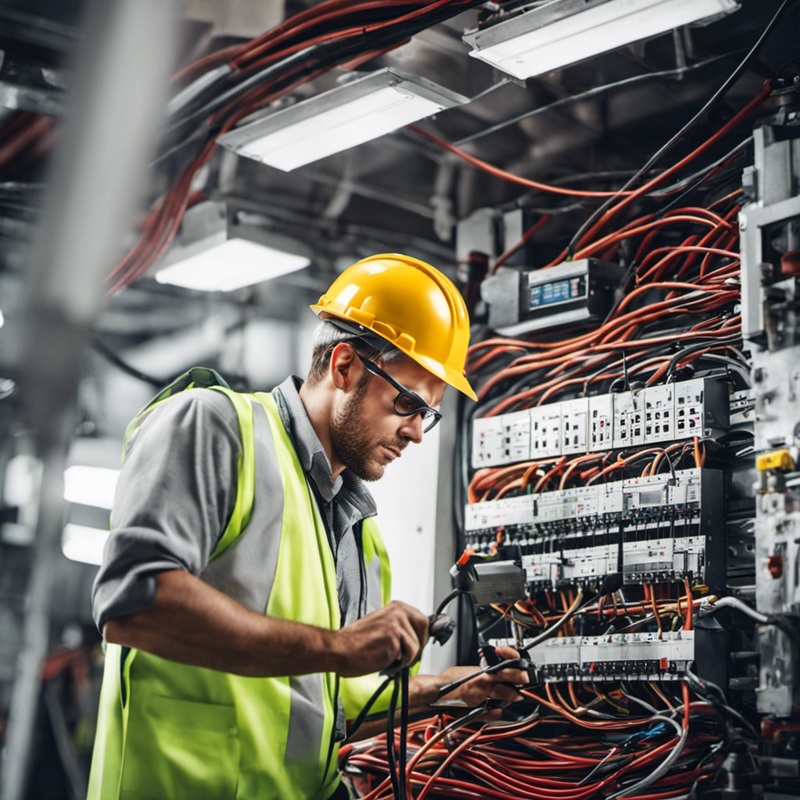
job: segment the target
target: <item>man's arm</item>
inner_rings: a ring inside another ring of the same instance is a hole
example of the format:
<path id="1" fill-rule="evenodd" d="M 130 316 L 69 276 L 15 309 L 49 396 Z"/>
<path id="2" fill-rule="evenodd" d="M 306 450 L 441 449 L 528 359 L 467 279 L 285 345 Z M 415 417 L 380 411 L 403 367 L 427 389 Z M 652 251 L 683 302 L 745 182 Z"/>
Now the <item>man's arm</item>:
<path id="1" fill-rule="evenodd" d="M 179 569 L 198 576 L 202 573 L 232 513 L 236 499 L 238 462 L 241 452 L 237 415 L 228 398 L 213 390 L 193 389 L 181 393 L 155 407 L 128 441 L 126 454 L 117 485 L 112 513 L 112 531 L 105 547 L 103 562 L 94 584 L 92 596 L 94 620 L 102 632 L 108 620 L 144 611 L 153 603 L 157 590 L 156 574 Z"/>
<path id="2" fill-rule="evenodd" d="M 144 650 L 171 660 L 252 677 L 296 675 L 327 671 L 350 677 L 376 672 L 399 659 L 415 660 L 427 640 L 428 619 L 422 613 L 397 600 L 337 632 L 267 616 L 251 611 L 186 571 L 171 570 L 158 573 L 156 598 L 146 610 L 110 619 L 105 623 L 103 632 L 107 641 Z"/>

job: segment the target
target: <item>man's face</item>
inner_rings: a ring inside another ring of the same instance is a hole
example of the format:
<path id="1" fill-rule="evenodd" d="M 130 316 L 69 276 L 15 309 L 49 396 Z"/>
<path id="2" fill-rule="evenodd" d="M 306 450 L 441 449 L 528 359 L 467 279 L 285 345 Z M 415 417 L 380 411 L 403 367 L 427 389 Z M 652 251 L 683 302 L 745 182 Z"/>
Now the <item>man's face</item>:
<path id="1" fill-rule="evenodd" d="M 361 381 L 334 412 L 331 427 L 331 442 L 334 455 L 347 468 L 365 481 L 375 481 L 381 478 L 387 465 L 401 454 L 408 444 L 422 441 L 423 422 L 419 414 L 404 418 L 394 413 L 394 401 L 399 392 L 380 376 L 370 376 L 356 360 L 355 366 L 363 372 Z M 441 402 L 445 387 L 443 382 L 409 359 L 403 358 L 381 366 L 398 382 L 421 397 L 429 406 L 437 407 Z"/>

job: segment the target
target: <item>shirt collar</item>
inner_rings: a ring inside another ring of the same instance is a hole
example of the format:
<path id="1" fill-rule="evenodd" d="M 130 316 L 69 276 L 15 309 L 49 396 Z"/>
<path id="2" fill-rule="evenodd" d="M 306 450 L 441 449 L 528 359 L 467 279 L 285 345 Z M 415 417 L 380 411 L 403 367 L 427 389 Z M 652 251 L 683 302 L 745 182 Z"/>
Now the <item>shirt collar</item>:
<path id="1" fill-rule="evenodd" d="M 303 381 L 295 376 L 290 376 L 271 392 L 275 399 L 283 423 L 292 440 L 301 465 L 305 473 L 313 482 L 321 498 L 326 502 L 330 502 L 341 491 L 356 508 L 362 517 L 372 516 L 376 514 L 377 510 L 374 500 L 361 479 L 346 470 L 334 480 L 329 459 L 309 418 L 299 394 Z"/>

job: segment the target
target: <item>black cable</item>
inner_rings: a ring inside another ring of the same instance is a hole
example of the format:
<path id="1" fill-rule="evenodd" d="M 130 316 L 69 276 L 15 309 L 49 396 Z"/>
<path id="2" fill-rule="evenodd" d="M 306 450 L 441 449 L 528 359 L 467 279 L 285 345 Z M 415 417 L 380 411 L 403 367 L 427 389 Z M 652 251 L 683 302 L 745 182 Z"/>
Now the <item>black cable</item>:
<path id="1" fill-rule="evenodd" d="M 624 348 L 622 351 L 622 362 L 624 382 L 625 387 L 627 391 L 631 391 L 631 387 L 628 369 L 627 360 L 627 356 Z"/>
<path id="2" fill-rule="evenodd" d="M 727 154 L 709 166 L 688 177 L 679 183 L 688 186 L 657 212 L 656 218 L 663 217 L 665 213 L 679 204 L 688 196 L 699 188 L 709 177 L 711 172 L 718 167 L 725 164 L 729 160 L 733 158 L 751 144 L 753 140 L 752 135 L 740 143 Z M 650 197 L 657 197 L 662 196 L 660 193 L 652 193 Z M 665 193 L 673 187 L 667 187 Z M 674 187 L 680 184 L 673 184 Z"/>
<path id="3" fill-rule="evenodd" d="M 612 361 L 607 361 L 601 368 L 586 377 L 583 388 L 579 396 L 584 397 L 588 397 L 589 386 L 604 372 L 615 367 L 618 362 Z M 646 351 L 642 350 L 640 354 L 647 357 L 648 359 L 669 353 L 672 349 L 673 344 L 669 344 L 650 349 Z M 612 394 L 616 392 L 618 386 L 623 384 L 626 380 L 624 376 L 620 376 L 610 381 L 606 387 L 605 393 Z M 648 371 L 653 371 L 658 367 L 652 366 L 643 371 L 645 375 Z M 639 330 L 638 339 L 644 338 Z"/>
<path id="4" fill-rule="evenodd" d="M 669 467 L 672 479 L 674 483 L 677 483 L 677 477 L 675 469 L 671 458 L 667 450 L 664 448 L 663 453 L 664 457 L 666 460 Z"/>
<path id="5" fill-rule="evenodd" d="M 588 605 L 594 602 L 595 598 L 591 598 L 579 606 L 577 603 L 552 625 L 533 638 L 534 639 L 526 644 L 526 650 L 538 645 L 557 634 L 560 629 L 576 614 Z M 583 589 L 579 589 L 576 600 L 579 600 L 583 593 Z"/>
<path id="6" fill-rule="evenodd" d="M 400 796 L 394 738 L 394 720 L 400 688 L 400 680 L 399 675 L 392 676 L 393 684 L 393 688 L 387 716 L 387 728 L 386 732 L 387 742 L 387 759 L 392 789 L 393 798 L 399 798 Z"/>
<path id="7" fill-rule="evenodd" d="M 609 198 L 593 212 L 573 236 L 568 245 L 569 254 L 574 252 L 578 243 L 585 233 L 613 204 L 619 200 L 621 195 L 630 188 L 647 172 L 697 124 L 738 79 L 773 29 L 794 0 L 784 0 L 758 38 L 739 64 L 711 97 L 691 119 L 658 150 L 648 160 L 621 188 L 616 196 Z"/>
<path id="8" fill-rule="evenodd" d="M 364 705 L 359 713 L 351 725 L 346 738 L 343 743 L 349 743 L 353 738 L 357 731 L 365 721 L 371 709 L 379 697 L 385 690 L 392 680 L 394 676 L 389 676 L 383 681 Z"/>
<path id="9" fill-rule="evenodd" d="M 500 623 L 504 623 L 510 621 L 508 617 L 496 611 L 492 610 L 491 613 L 495 616 L 488 623 L 480 624 L 478 626 L 478 632 L 479 638 L 484 639 L 487 633 L 497 627 Z M 512 614 L 511 619 L 515 622 L 519 621 Z"/>
<path id="10" fill-rule="evenodd" d="M 172 382 L 178 375 L 162 379 L 144 373 L 127 363 L 103 343 L 93 334 L 90 337 L 90 346 L 110 362 L 127 374 L 133 377 L 149 384 L 157 388 L 162 388 Z"/>
<path id="11" fill-rule="evenodd" d="M 437 616 L 442 613 L 446 607 L 450 602 L 461 594 L 466 592 L 462 589 L 458 588 L 448 594 L 437 607 L 435 613 L 434 611 L 434 616 Z"/>
<path id="12" fill-rule="evenodd" d="M 468 682 L 483 675 L 492 675 L 505 669 L 515 668 L 516 669 L 526 669 L 533 668 L 534 665 L 526 659 L 517 658 L 503 660 L 495 664 L 479 669 L 448 684 L 440 688 L 436 697 L 436 701 Z"/>
<path id="13" fill-rule="evenodd" d="M 313 45 L 265 67 L 216 96 L 209 99 L 202 105 L 189 111 L 179 119 L 171 123 L 164 133 L 165 139 L 178 130 L 189 128 L 191 133 L 158 156 L 154 163 L 158 163 L 190 143 L 194 139 L 202 135 L 204 147 L 208 140 L 219 134 L 222 122 L 218 122 L 212 129 L 201 125 L 206 120 L 217 110 L 244 97 L 251 90 L 260 88 L 270 80 L 274 81 L 274 92 L 281 92 L 281 81 L 295 82 L 304 74 L 309 74 L 320 68 L 329 68 L 357 54 L 358 49 L 352 41 L 348 40 L 344 42 L 338 40 Z M 328 65 L 323 57 L 326 50 L 333 50 L 333 55 Z M 296 69 L 297 65 L 302 66 L 305 61 L 306 65 L 303 69 Z M 341 49 L 341 53 L 336 53 L 337 46 Z M 319 56 L 315 61 L 313 55 Z"/>
<path id="14" fill-rule="evenodd" d="M 399 798 L 402 800 L 407 800 L 406 781 L 407 753 L 408 724 L 409 722 L 409 667 L 404 667 L 400 672 L 399 678 L 401 686 L 400 730 L 399 733 L 400 738 L 399 751 L 399 775 L 398 780 L 400 788 Z"/>
<path id="15" fill-rule="evenodd" d="M 721 688 L 709 680 L 701 678 L 687 669 L 686 678 L 691 688 L 705 699 L 715 708 L 720 709 L 737 721 L 754 741 L 760 741 L 759 734 L 750 722 L 739 712 L 727 704 L 727 699 Z"/>
<path id="16" fill-rule="evenodd" d="M 717 362 L 725 365 L 725 378 L 738 390 L 749 388 L 751 384 L 750 369 L 742 364 L 734 358 L 716 353 L 707 353 L 700 356 L 698 361 L 703 362 Z M 697 378 L 702 376 L 698 373 L 707 371 L 698 369 L 695 374 Z M 734 380 L 734 375 L 741 379 L 738 381 Z M 716 368 L 712 366 L 707 369 L 712 371 Z"/>
<path id="17" fill-rule="evenodd" d="M 310 67 L 317 68 L 317 63 L 311 56 L 332 49 L 332 45 L 342 45 L 337 41 L 332 43 L 320 43 L 303 49 L 268 66 L 215 97 L 196 110 L 172 123 L 165 131 L 166 135 L 185 126 L 196 125 L 227 104 L 240 98 L 250 90 L 259 86 L 276 77 L 282 76 L 291 68 L 296 65 L 306 64 Z"/>
<path id="18" fill-rule="evenodd" d="M 171 125 L 168 131 L 206 116 L 215 110 L 245 94 L 252 88 L 264 83 L 273 76 L 291 67 L 294 61 L 302 62 L 309 54 L 320 52 L 327 48 L 335 49 L 344 45 L 350 48 L 363 49 L 365 36 L 362 30 L 345 36 L 311 45 L 276 62 L 261 68 L 250 66 L 235 70 L 229 67 L 228 71 L 220 74 L 206 85 L 199 88 L 191 99 L 178 108 L 176 112 L 186 112 L 184 116 Z M 285 31 L 290 35 L 280 46 L 286 50 L 306 40 L 314 39 L 318 32 L 314 27 L 300 32 Z M 362 12 L 357 21 L 362 27 L 370 22 L 370 16 L 375 22 L 392 21 L 392 17 L 379 14 L 366 15 Z M 181 92 L 203 80 L 207 76 L 220 69 L 220 64 L 198 75 Z M 219 91 L 219 83 L 227 82 L 232 85 L 215 97 L 207 99 L 200 105 L 200 101 L 214 91 Z M 343 30 L 353 25 L 345 13 L 337 17 L 338 27 Z M 330 25 L 322 30 L 330 36 L 334 35 Z"/>
<path id="19" fill-rule="evenodd" d="M 717 344 L 732 343 L 739 340 L 742 337 L 736 336 L 732 340 L 729 336 L 724 339 L 719 339 L 710 342 L 706 341 L 684 347 L 679 350 L 671 360 L 665 374 L 665 382 L 670 382 L 676 366 L 679 361 L 689 355 L 703 350 L 707 350 Z"/>
<path id="20" fill-rule="evenodd" d="M 186 137 L 182 139 L 158 155 L 150 162 L 149 167 L 152 168 L 157 166 L 190 145 L 196 140 L 202 140 L 202 146 L 206 144 L 208 136 L 208 130 L 202 127 L 198 127 Z M 203 147 L 198 147 L 198 156 Z"/>
<path id="21" fill-rule="evenodd" d="M 638 83 L 655 78 L 670 77 L 681 79 L 687 73 L 729 57 L 734 53 L 728 53 L 723 55 L 714 57 L 693 65 L 637 75 L 614 82 L 591 88 L 522 113 L 510 119 L 504 120 L 488 128 L 462 138 L 454 142 L 455 146 L 459 147 L 532 117 L 582 100 L 588 99 L 614 89 Z"/>

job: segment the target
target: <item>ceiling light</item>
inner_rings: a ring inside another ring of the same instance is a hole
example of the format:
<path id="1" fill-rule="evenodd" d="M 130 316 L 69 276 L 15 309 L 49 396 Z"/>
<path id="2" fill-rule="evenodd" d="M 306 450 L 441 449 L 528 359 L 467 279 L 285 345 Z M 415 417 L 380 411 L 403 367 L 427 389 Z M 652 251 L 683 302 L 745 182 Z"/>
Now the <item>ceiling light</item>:
<path id="1" fill-rule="evenodd" d="M 102 556 L 104 547 L 109 535 L 109 531 L 70 523 L 65 525 L 62 535 L 62 553 L 71 560 L 99 566 L 102 562 Z"/>
<path id="2" fill-rule="evenodd" d="M 253 242 L 242 239 L 233 238 L 212 246 L 208 249 L 162 269 L 155 274 L 157 282 L 203 291 L 230 291 L 265 281 L 307 267 L 311 261 L 308 257 L 284 252 Z"/>
<path id="3" fill-rule="evenodd" d="M 468 102 L 466 98 L 424 79 L 395 70 L 382 69 L 249 123 L 220 137 L 218 141 L 240 155 L 259 161 L 287 172 L 299 167 L 381 136 L 447 108 Z"/>
<path id="4" fill-rule="evenodd" d="M 2 312 L 0 309 L 0 327 L 3 327 L 4 323 L 4 317 Z"/>
<path id="5" fill-rule="evenodd" d="M 301 243 L 244 220 L 242 213 L 217 202 L 209 201 L 197 205 L 187 211 L 182 220 L 180 232 L 163 260 L 155 266 L 155 278 L 157 282 L 202 291 L 231 291 L 278 277 L 307 267 L 311 262 L 309 248 Z"/>
<path id="6" fill-rule="evenodd" d="M 739 9 L 739 0 L 552 0 L 529 9 L 510 13 L 506 19 L 466 33 L 462 39 L 473 48 L 470 54 L 520 79 L 543 73 L 700 20 L 709 20 Z"/>
<path id="7" fill-rule="evenodd" d="M 64 499 L 69 502 L 99 508 L 108 509 L 112 508 L 114 493 L 120 470 L 89 466 L 77 465 L 66 468 L 64 475 Z"/>

